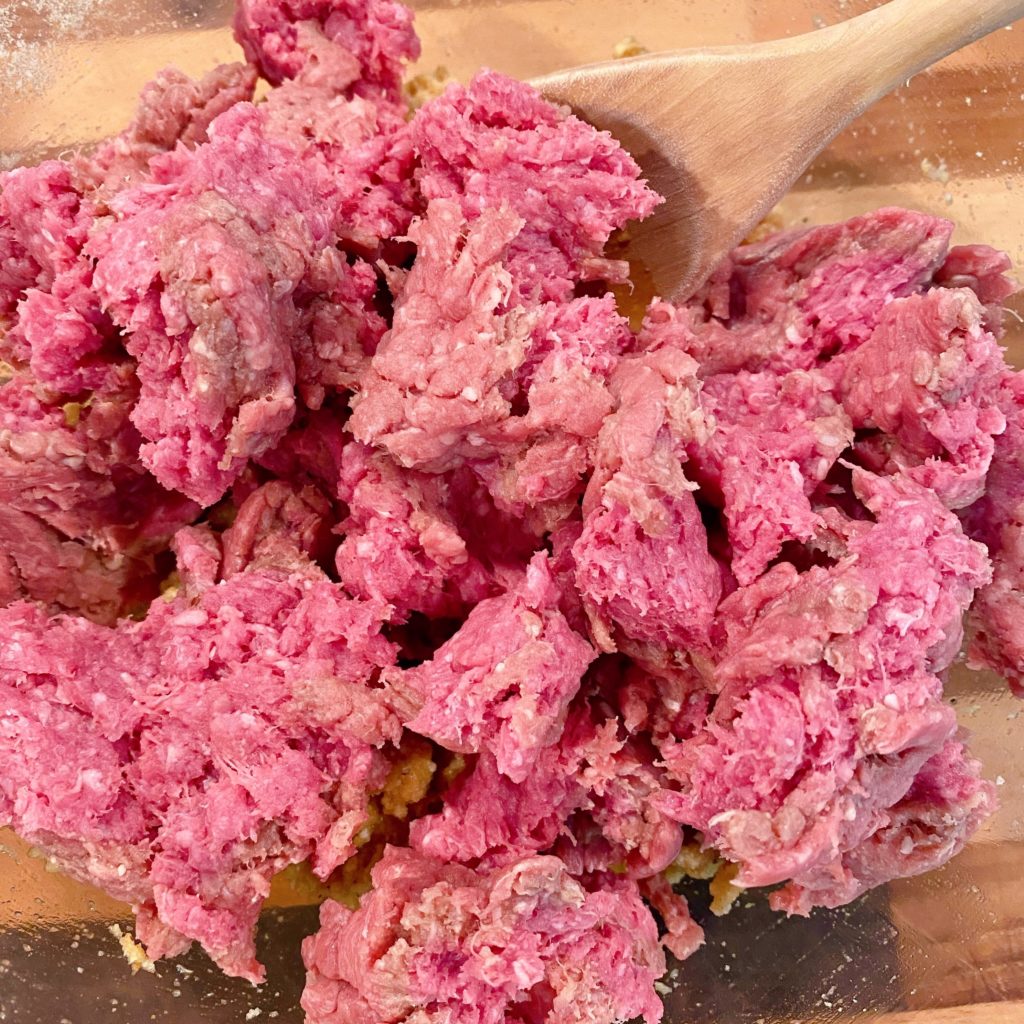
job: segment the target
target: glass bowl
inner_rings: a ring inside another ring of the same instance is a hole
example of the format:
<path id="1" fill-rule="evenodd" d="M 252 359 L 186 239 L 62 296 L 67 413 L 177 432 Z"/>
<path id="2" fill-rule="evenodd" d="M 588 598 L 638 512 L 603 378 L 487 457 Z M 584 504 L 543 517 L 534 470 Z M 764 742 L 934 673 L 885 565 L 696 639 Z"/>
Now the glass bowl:
<path id="1" fill-rule="evenodd" d="M 1024 1024 L 1024 728 L 1022 709 L 999 678 L 955 667 L 948 687 L 976 753 L 998 785 L 1003 807 L 960 856 L 940 872 L 886 886 L 843 909 L 792 920 L 771 913 L 757 893 L 748 894 L 724 919 L 709 915 L 706 897 L 694 889 L 693 908 L 707 930 L 707 946 L 672 973 L 665 1024 L 804 1024 L 879 1019 L 889 1024 Z M 161 1020 L 200 1024 L 272 1020 L 287 1024 L 302 1021 L 299 939 L 317 926 L 309 895 L 279 886 L 261 922 L 260 953 L 269 970 L 262 988 L 223 977 L 199 951 L 133 976 L 113 930 L 131 925 L 128 909 L 58 874 L 9 832 L 0 831 L 0 1020 L 26 1024 L 137 1024 Z M 887 204 L 901 204 L 949 217 L 958 223 L 957 242 L 985 241 L 1007 250 L 1020 268 L 1024 262 L 1024 25 L 997 33 L 920 75 L 855 123 L 816 163 L 779 208 L 783 223 L 828 222 Z M 160 67 L 173 63 L 192 75 L 238 54 L 227 29 L 231 3 L 220 0 L 1 0 L 0 5 L 0 160 L 7 166 L 85 145 L 127 124 L 139 89 Z M 754 41 L 811 30 L 874 6 L 864 0 L 636 0 L 628 6 L 617 0 L 421 0 L 414 5 L 425 51 L 416 72 L 441 66 L 460 79 L 484 65 L 522 77 L 608 57 L 628 36 L 650 49 Z M 1024 361 L 1024 298 L 1010 302 L 1008 349 L 1016 366 Z"/>

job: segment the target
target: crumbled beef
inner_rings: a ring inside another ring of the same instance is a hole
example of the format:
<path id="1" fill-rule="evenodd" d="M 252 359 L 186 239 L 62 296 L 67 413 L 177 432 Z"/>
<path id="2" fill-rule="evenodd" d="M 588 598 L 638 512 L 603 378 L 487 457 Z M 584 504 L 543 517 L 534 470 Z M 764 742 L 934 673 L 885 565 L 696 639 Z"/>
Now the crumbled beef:
<path id="1" fill-rule="evenodd" d="M 148 442 L 141 447 L 141 460 L 161 482 L 208 506 L 218 499 L 251 458 L 267 450 L 283 436 L 296 412 L 296 348 L 309 346 L 310 338 L 298 339 L 301 318 L 295 295 L 310 268 L 333 241 L 330 179 L 319 164 L 303 160 L 291 145 L 268 136 L 260 109 L 241 103 L 215 121 L 209 142 L 191 151 L 181 150 L 150 162 L 159 183 L 124 190 L 111 201 L 119 219 L 92 237 L 90 250 L 97 259 L 95 282 L 108 313 L 126 330 L 126 348 L 136 359 L 141 392 L 131 418 Z M 338 286 L 346 292 L 343 303 L 363 303 L 367 309 L 366 324 L 371 324 L 372 280 L 346 269 Z M 361 352 L 363 325 L 348 317 L 348 331 L 332 341 L 337 354 L 355 346 Z M 312 339 L 313 352 L 322 357 L 330 353 Z M 328 363 L 317 374 L 331 371 Z"/>
<path id="2" fill-rule="evenodd" d="M 1019 287 L 1008 273 L 1011 268 L 1011 261 L 1008 255 L 982 243 L 954 247 L 950 249 L 944 262 L 934 275 L 934 284 L 946 288 L 970 288 L 986 308 L 986 329 L 994 333 L 1001 333 L 1003 318 L 1003 300 L 1014 294 Z"/>
<path id="3" fill-rule="evenodd" d="M 619 406 L 603 425 L 597 448 L 597 464 L 584 501 L 585 520 L 581 535 L 573 547 L 576 583 L 601 648 L 615 650 L 614 627 L 629 639 L 664 648 L 702 647 L 722 589 L 722 569 L 708 551 L 706 530 L 682 467 L 685 441 L 707 436 L 707 424 L 698 412 L 694 361 L 682 353 L 666 348 L 623 360 L 612 377 L 611 387 Z"/>
<path id="4" fill-rule="evenodd" d="M 416 180 L 427 201 L 443 198 L 457 201 L 465 218 L 471 222 L 487 210 L 506 207 L 524 223 L 509 245 L 508 266 L 513 294 L 518 299 L 567 300 L 577 280 L 626 280 L 627 264 L 604 258 L 603 249 L 611 233 L 629 220 L 647 216 L 660 200 L 639 178 L 639 167 L 610 134 L 596 129 L 542 98 L 531 86 L 492 72 L 481 72 L 466 86 L 451 84 L 441 97 L 424 105 L 413 119 L 413 138 L 421 161 Z"/>
<path id="5" fill-rule="evenodd" d="M 967 755 L 962 743 L 950 738 L 917 772 L 908 791 L 891 806 L 879 813 L 879 827 L 859 843 L 846 849 L 841 856 L 821 869 L 802 875 L 798 884 L 791 883 L 771 895 L 772 908 L 792 914 L 807 914 L 815 906 L 841 906 L 870 889 L 898 878 L 914 876 L 935 869 L 957 854 L 995 808 L 994 787 L 980 778 L 981 763 Z"/>
<path id="6" fill-rule="evenodd" d="M 654 806 L 651 796 L 670 785 L 645 737 L 631 734 L 625 723 L 596 695 L 595 680 L 602 675 L 618 681 L 623 667 L 614 663 L 589 676 L 579 697 L 572 703 L 559 743 L 540 750 L 528 776 L 517 784 L 501 773 L 492 753 L 482 753 L 472 770 L 453 785 L 442 810 L 413 824 L 410 841 L 415 848 L 440 859 L 494 868 L 528 855 L 555 849 L 575 873 L 613 870 L 628 877 L 649 878 L 664 870 L 678 854 L 683 836 L 678 825 Z"/>
<path id="7" fill-rule="evenodd" d="M 420 44 L 412 27 L 413 11 L 395 0 L 238 0 L 235 11 L 235 34 L 248 59 L 274 86 L 295 78 L 339 92 L 399 99 L 404 65 L 419 56 Z"/>
<path id="8" fill-rule="evenodd" d="M 413 611 L 435 618 L 459 616 L 497 590 L 485 566 L 470 553 L 447 508 L 448 482 L 444 477 L 402 471 L 385 455 L 354 441 L 344 449 L 338 495 L 348 508 L 348 515 L 337 527 L 345 537 L 337 552 L 337 569 L 342 583 L 356 596 L 378 599 L 392 606 L 394 621 L 405 621 Z"/>
<path id="9" fill-rule="evenodd" d="M 660 1016 L 661 946 L 685 958 L 704 937 L 670 883 L 695 849 L 725 888 L 779 884 L 769 902 L 789 914 L 849 902 L 869 887 L 940 865 L 963 846 L 995 805 L 941 692 L 969 607 L 971 663 L 996 668 L 1024 693 L 1024 376 L 1008 370 L 999 347 L 1009 259 L 984 245 L 949 247 L 951 223 L 895 208 L 738 247 L 687 303 L 652 302 L 635 333 L 606 285 L 628 282 L 628 266 L 605 251 L 611 234 L 659 203 L 619 144 L 517 81 L 487 70 L 410 112 L 400 79 L 419 52 L 410 11 L 394 0 L 238 0 L 234 29 L 248 62 L 218 67 L 197 83 L 169 69 L 144 90 L 132 125 L 91 153 L 0 174 L 0 818 L 74 874 L 133 904 L 149 957 L 172 956 L 198 941 L 227 972 L 259 980 L 253 932 L 274 873 L 307 858 L 321 880 L 351 879 L 383 854 L 360 910 L 325 903 L 321 931 L 304 944 L 310 1024 L 602 1024 Z M 257 74 L 272 86 L 253 104 Z"/>
<path id="10" fill-rule="evenodd" d="M 524 222 L 507 208 L 491 208 L 468 227 L 454 200 L 432 201 L 425 218 L 409 230 L 419 253 L 396 301 L 392 327 L 380 343 L 354 403 L 350 427 L 358 440 L 384 446 L 400 465 L 441 472 L 486 451 L 487 432 L 495 429 L 510 416 L 510 404 L 498 385 L 522 364 L 534 317 L 519 307 L 507 308 L 512 280 L 499 261 Z"/>
<path id="11" fill-rule="evenodd" d="M 57 858 L 65 870 L 141 907 L 138 933 L 152 958 L 177 952 L 196 939 L 226 972 L 259 981 L 264 973 L 255 958 L 253 931 L 273 873 L 312 856 L 315 871 L 325 877 L 354 851 L 354 838 L 365 819 L 367 794 L 382 785 L 389 767 L 379 748 L 399 738 L 400 724 L 372 679 L 393 657 L 393 647 L 378 634 L 385 610 L 379 603 L 350 599 L 326 579 L 255 567 L 193 597 L 157 598 L 145 619 L 108 628 L 75 617 L 49 617 L 40 607 L 22 603 L 0 610 L 5 643 L 0 654 L 0 747 L 6 767 L 0 786 L 0 820 Z"/>
<path id="12" fill-rule="evenodd" d="M 76 161 L 76 167 L 86 181 L 103 195 L 116 192 L 146 174 L 151 157 L 180 145 L 191 148 L 208 140 L 207 131 L 216 117 L 238 103 L 252 100 L 256 83 L 256 71 L 247 64 L 234 63 L 216 66 L 199 81 L 195 81 L 174 67 L 163 69 L 142 89 L 133 123 L 119 135 L 100 144 L 92 153 Z"/>
<path id="13" fill-rule="evenodd" d="M 501 259 L 524 223 L 505 207 L 488 209 L 467 226 L 452 200 L 435 200 L 409 233 L 420 252 L 396 302 L 393 326 L 378 348 L 354 405 L 351 428 L 358 439 L 383 446 L 402 465 L 440 473 L 467 461 L 474 465 L 501 507 L 520 513 L 531 506 L 573 497 L 591 461 L 591 445 L 612 402 L 604 380 L 629 342 L 625 320 L 616 313 L 612 299 L 577 299 L 563 306 L 509 307 L 511 278 Z"/>
<path id="14" fill-rule="evenodd" d="M 249 567 L 288 567 L 300 572 L 312 561 L 326 561 L 332 547 L 330 526 L 333 510 L 331 502 L 322 490 L 311 484 L 296 486 L 275 479 L 255 490 L 240 507 L 231 526 L 224 531 L 222 573 L 226 579 Z"/>
<path id="15" fill-rule="evenodd" d="M 718 656 L 712 680 L 718 695 L 706 725 L 691 738 L 665 744 L 662 753 L 680 790 L 655 797 L 663 810 L 704 833 L 707 841 L 740 864 L 739 885 L 765 885 L 791 878 L 785 899 L 791 907 L 849 900 L 861 890 L 858 879 L 841 870 L 845 856 L 887 825 L 894 806 L 907 794 L 926 761 L 940 752 L 957 727 L 952 709 L 941 702 L 941 678 L 962 640 L 961 618 L 976 590 L 991 578 L 983 547 L 967 538 L 933 493 L 908 480 L 872 477 L 858 470 L 853 487 L 877 521 L 847 523 L 847 554 L 832 568 L 813 568 L 801 574 L 784 562 L 723 602 L 716 625 Z M 963 788 L 971 793 L 971 806 L 959 809 L 967 820 L 992 801 L 992 787 L 976 780 Z"/>
<path id="16" fill-rule="evenodd" d="M 489 750 L 495 755 L 499 770 L 515 782 L 522 782 L 529 774 L 540 751 L 558 740 L 569 702 L 577 692 L 584 672 L 596 654 L 583 638 L 573 632 L 558 609 L 558 590 L 551 578 L 546 556 L 539 554 L 529 563 L 522 583 L 504 595 L 483 600 L 474 607 L 457 633 L 436 652 L 431 660 L 408 670 L 394 670 L 387 675 L 388 683 L 411 708 L 407 727 L 451 750 L 468 754 Z"/>
<path id="17" fill-rule="evenodd" d="M 810 542 L 821 527 L 821 519 L 812 506 L 812 496 L 853 439 L 849 415 L 832 395 L 829 379 L 817 371 L 794 371 L 783 374 L 744 371 L 707 377 L 701 394 L 706 413 L 717 426 L 705 445 L 691 442 L 688 448 L 694 476 L 705 494 L 720 497 L 732 551 L 731 570 L 740 584 L 749 584 L 760 576 L 788 541 Z"/>
<path id="18" fill-rule="evenodd" d="M 869 460 L 878 455 L 879 468 L 899 467 L 909 477 L 932 489 L 950 508 L 964 508 L 981 498 L 994 446 L 993 437 L 1003 432 L 1006 420 L 993 398 L 1006 365 L 996 339 L 983 327 L 984 309 L 974 293 L 966 289 L 936 289 L 926 294 L 892 301 L 882 312 L 873 334 L 860 348 L 836 362 L 841 400 L 856 429 L 877 429 L 883 433 L 860 447 Z"/>
<path id="19" fill-rule="evenodd" d="M 1007 372 L 995 396 L 1007 422 L 1006 430 L 995 439 L 995 448 L 984 497 L 964 515 L 971 534 L 987 545 L 993 559 L 993 579 L 978 595 L 968 617 L 973 633 L 969 650 L 969 663 L 976 668 L 991 668 L 1004 676 L 1018 695 L 1024 697 L 1024 374 Z"/>
<path id="20" fill-rule="evenodd" d="M 821 358 L 855 347 L 870 337 L 882 309 L 890 299 L 910 295 L 927 286 L 945 259 L 952 223 L 908 210 L 887 208 L 834 225 L 782 232 L 762 242 L 740 247 L 722 264 L 688 304 L 693 320 L 688 350 L 697 359 L 704 374 L 750 370 L 812 369 Z"/>
<path id="21" fill-rule="evenodd" d="M 0 604 L 22 595 L 108 623 L 142 597 L 144 603 L 155 591 L 144 580 L 153 569 L 152 558 L 176 528 L 195 516 L 194 504 L 162 489 L 137 463 L 138 436 L 127 419 L 134 385 L 128 365 L 108 367 L 108 382 L 83 402 L 59 404 L 25 374 L 17 374 L 0 387 L 0 503 L 5 508 L 0 534 L 9 583 L 0 592 Z"/>
<path id="22" fill-rule="evenodd" d="M 662 1009 L 652 984 L 666 970 L 654 922 L 632 881 L 610 877 L 597 879 L 591 888 L 573 877 L 555 856 L 534 856 L 487 874 L 436 860 L 391 846 L 373 872 L 374 889 L 355 913 L 331 901 L 322 906 L 320 931 L 303 944 L 308 974 L 302 1003 L 311 1024 L 365 1021 L 465 1024 L 501 1024 L 508 1020 L 555 1024 L 610 1024 L 642 1016 L 647 1024 L 660 1022 Z"/>
<path id="23" fill-rule="evenodd" d="M 17 168 L 0 176 L 0 315 L 10 316 L 28 288 L 49 290 L 58 275 L 74 267 L 92 221 L 93 212 L 75 185 L 71 168 L 59 161 L 47 161 L 35 167 Z"/>

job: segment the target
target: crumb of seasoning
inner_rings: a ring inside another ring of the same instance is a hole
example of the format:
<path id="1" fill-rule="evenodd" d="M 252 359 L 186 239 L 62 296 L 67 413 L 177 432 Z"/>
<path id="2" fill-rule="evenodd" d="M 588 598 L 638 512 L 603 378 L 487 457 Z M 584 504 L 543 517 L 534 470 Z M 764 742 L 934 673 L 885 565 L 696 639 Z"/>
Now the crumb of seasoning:
<path id="1" fill-rule="evenodd" d="M 708 887 L 713 898 L 710 907 L 713 914 L 720 917 L 726 915 L 731 909 L 736 900 L 744 890 L 733 883 L 739 871 L 739 865 L 731 863 L 722 863 Z"/>
<path id="2" fill-rule="evenodd" d="M 156 971 L 154 962 L 148 957 L 144 948 L 134 937 L 130 932 L 126 931 L 118 924 L 112 924 L 109 928 L 110 933 L 118 940 L 124 957 L 130 966 L 133 975 L 142 970 L 155 975 Z"/>
<path id="3" fill-rule="evenodd" d="M 643 55 L 649 52 L 648 48 L 640 43 L 634 36 L 630 35 L 617 42 L 613 50 L 613 55 L 615 59 L 621 59 Z"/>
<path id="4" fill-rule="evenodd" d="M 922 159 L 920 166 L 923 174 L 931 180 L 945 184 L 950 180 L 950 174 L 945 160 L 941 158 L 934 162 L 926 157 Z"/>
<path id="5" fill-rule="evenodd" d="M 785 227 L 785 222 L 779 207 L 775 207 L 751 230 L 744 240 L 744 245 L 762 241 L 781 230 Z"/>
<path id="6" fill-rule="evenodd" d="M 413 110 L 419 109 L 425 103 L 441 95 L 449 83 L 453 80 L 447 68 L 443 65 L 439 65 L 432 71 L 418 74 L 410 78 L 404 85 L 405 96 Z"/>
<path id="7" fill-rule="evenodd" d="M 684 878 L 690 878 L 698 880 L 709 880 L 715 878 L 723 862 L 712 852 L 702 849 L 698 843 L 685 843 L 674 861 L 665 871 L 665 877 L 670 884 L 675 885 Z"/>

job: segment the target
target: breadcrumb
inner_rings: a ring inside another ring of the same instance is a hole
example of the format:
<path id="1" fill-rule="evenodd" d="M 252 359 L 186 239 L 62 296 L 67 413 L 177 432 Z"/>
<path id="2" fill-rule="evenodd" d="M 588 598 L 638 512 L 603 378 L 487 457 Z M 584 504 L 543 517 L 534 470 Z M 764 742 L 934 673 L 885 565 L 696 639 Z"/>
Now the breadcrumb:
<path id="1" fill-rule="evenodd" d="M 447 68 L 443 65 L 439 65 L 431 72 L 420 73 L 410 78 L 404 85 L 404 91 L 409 104 L 413 110 L 417 110 L 427 102 L 440 96 L 448 85 L 453 80 Z"/>
<path id="2" fill-rule="evenodd" d="M 155 963 L 148 956 L 145 949 L 134 937 L 131 933 L 124 930 L 117 924 L 113 924 L 109 926 L 110 933 L 118 940 L 124 957 L 130 966 L 132 973 L 135 974 L 142 970 L 152 974 L 156 973 Z"/>
<path id="3" fill-rule="evenodd" d="M 615 46 L 613 52 L 614 59 L 620 59 L 638 56 L 648 53 L 649 49 L 643 45 L 633 36 L 629 35 L 618 42 Z"/>

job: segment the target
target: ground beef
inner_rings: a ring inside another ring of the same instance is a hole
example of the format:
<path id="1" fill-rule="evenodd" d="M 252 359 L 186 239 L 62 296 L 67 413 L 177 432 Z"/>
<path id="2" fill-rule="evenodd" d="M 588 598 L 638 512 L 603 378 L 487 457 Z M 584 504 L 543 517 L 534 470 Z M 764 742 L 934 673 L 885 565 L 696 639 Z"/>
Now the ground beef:
<path id="1" fill-rule="evenodd" d="M 642 1016 L 648 1024 L 661 1020 L 661 1006 L 651 984 L 665 969 L 655 924 L 634 883 L 613 876 L 593 881 L 591 889 L 572 876 L 555 856 L 530 857 L 493 872 L 480 872 L 428 858 L 408 850 L 390 848 L 373 872 L 374 890 L 354 913 L 333 902 L 322 906 L 320 933 L 304 942 L 303 953 L 309 974 L 302 1003 L 311 1024 L 369 1021 L 465 1022 L 475 1024 L 498 1024 L 510 1020 L 534 1020 L 560 1024 L 623 1021 Z"/>
<path id="2" fill-rule="evenodd" d="M 132 125 L 92 152 L 0 174 L 0 811 L 0 817 L 69 871 L 134 904 L 148 956 L 172 956 L 197 940 L 227 972 L 259 980 L 253 929 L 274 873 L 304 859 L 323 880 L 351 879 L 383 853 L 360 909 L 325 903 L 321 930 L 304 944 L 310 1024 L 602 1024 L 661 1016 L 654 979 L 703 940 L 672 880 L 697 856 L 717 872 L 715 894 L 772 885 L 771 905 L 790 914 L 848 902 L 872 886 L 943 864 L 979 829 L 995 802 L 941 692 L 969 615 L 970 657 L 1024 688 L 1024 385 L 999 350 L 1009 260 L 981 244 L 949 248 L 949 222 L 894 207 L 741 245 L 686 302 L 652 301 L 634 333 L 609 286 L 628 283 L 629 266 L 605 252 L 609 236 L 659 203 L 619 144 L 509 77 L 486 71 L 411 110 L 402 95 L 402 70 L 420 52 L 409 11 L 394 0 L 239 0 L 234 27 L 247 63 L 218 67 L 197 83 L 170 69 L 145 89 Z"/>
<path id="3" fill-rule="evenodd" d="M 679 852 L 683 834 L 677 824 L 654 807 L 651 797 L 669 784 L 663 773 L 654 763 L 655 755 L 642 736 L 632 735 L 622 719 L 595 697 L 592 678 L 586 681 L 582 697 L 573 703 L 559 742 L 540 751 L 527 778 L 516 784 L 500 771 L 492 754 L 482 754 L 474 768 L 453 787 L 441 812 L 414 823 L 410 840 L 415 848 L 440 859 L 495 868 L 529 855 L 555 848 L 575 872 L 614 870 L 629 877 L 649 878 L 664 870 Z"/>
<path id="4" fill-rule="evenodd" d="M 1024 373 L 1007 373 L 996 393 L 998 407 L 1006 417 L 1006 430 L 997 437 L 985 496 L 965 514 L 965 520 L 970 532 L 987 545 L 993 559 L 993 581 L 981 590 L 968 616 L 973 632 L 969 653 L 970 662 L 975 668 L 989 667 L 1005 677 L 1018 695 L 1024 696 L 1024 552 Z"/>
<path id="5" fill-rule="evenodd" d="M 877 521 L 845 522 L 845 553 L 834 565 L 798 573 L 785 562 L 722 602 L 716 626 L 719 655 L 712 680 L 719 694 L 705 726 L 693 736 L 663 746 L 663 755 L 680 791 L 656 797 L 665 811 L 697 829 L 740 868 L 739 884 L 764 885 L 792 879 L 780 900 L 791 909 L 848 902 L 866 886 L 849 868 L 848 851 L 870 849 L 869 839 L 887 826 L 928 759 L 940 753 L 957 728 L 953 710 L 941 702 L 941 674 L 958 650 L 962 637 L 961 619 L 976 590 L 991 578 L 983 547 L 967 538 L 933 493 L 909 481 L 878 478 L 857 471 L 853 487 Z M 946 808 L 944 820 L 960 829 L 994 803 L 994 788 L 976 778 L 976 763 L 962 762 L 955 768 L 964 778 L 964 803 Z"/>
<path id="6" fill-rule="evenodd" d="M 153 957 L 176 953 L 196 939 L 227 972 L 260 981 L 263 972 L 255 957 L 253 930 L 272 875 L 285 866 L 312 857 L 315 871 L 325 877 L 354 851 L 353 839 L 365 819 L 367 794 L 383 784 L 389 766 L 380 748 L 399 737 L 399 721 L 371 680 L 393 658 L 393 647 L 378 634 L 385 610 L 379 603 L 353 600 L 317 573 L 253 567 L 217 587 L 210 578 L 198 595 L 156 600 L 145 619 L 108 628 L 72 616 L 51 618 L 39 607 L 20 602 L 0 611 L 5 642 L 0 659 L 0 748 L 8 765 L 0 786 L 0 817 L 50 853 L 75 877 L 97 883 L 115 896 L 139 905 L 138 934 Z"/>
<path id="7" fill-rule="evenodd" d="M 741 247 L 717 269 L 686 306 L 692 319 L 692 336 L 689 347 L 705 374 L 737 371 L 811 369 L 821 357 L 856 347 L 870 336 L 887 301 L 925 289 L 944 262 L 953 225 L 947 221 L 906 210 L 887 208 L 840 224 L 782 232 L 762 242 Z"/>
<path id="8" fill-rule="evenodd" d="M 868 461 L 902 469 L 908 477 L 929 486 L 950 508 L 964 508 L 982 497 L 996 437 L 1003 432 L 1007 421 L 994 399 L 1005 365 L 997 340 L 983 327 L 984 307 L 969 289 L 936 289 L 924 295 L 895 300 L 886 307 L 871 338 L 855 351 L 837 362 L 840 399 L 855 428 L 883 432 L 862 442 L 859 448 Z"/>
<path id="9" fill-rule="evenodd" d="M 340 579 L 353 594 L 386 602 L 393 608 L 392 620 L 405 621 L 413 611 L 433 617 L 459 617 L 498 589 L 486 567 L 471 553 L 447 509 L 449 485 L 445 477 L 401 471 L 386 455 L 354 441 L 344 449 L 340 477 L 339 496 L 350 512 L 338 527 L 345 537 L 337 552 L 337 567 Z"/>
<path id="10" fill-rule="evenodd" d="M 416 667 L 390 673 L 387 681 L 414 711 L 407 721 L 408 728 L 456 752 L 474 753 L 489 749 L 495 756 L 498 770 L 517 783 L 527 778 L 540 751 L 558 740 L 569 704 L 594 653 L 589 644 L 571 629 L 557 607 L 559 595 L 544 555 L 538 553 L 527 567 L 524 580 L 507 594 L 481 601 L 469 614 L 458 632 L 437 651 L 432 659 Z"/>
<path id="11" fill-rule="evenodd" d="M 207 130 L 216 117 L 238 103 L 252 100 L 257 76 L 250 65 L 234 63 L 216 67 L 197 82 L 173 67 L 163 70 L 143 88 L 132 124 L 121 134 L 101 144 L 88 156 L 78 161 L 77 168 L 84 179 L 102 195 L 115 192 L 144 175 L 153 156 L 172 149 L 179 144 L 192 148 L 209 140 Z"/>
<path id="12" fill-rule="evenodd" d="M 287 80 L 303 78 L 328 87 L 334 91 L 399 99 L 404 65 L 420 55 L 419 41 L 412 27 L 413 12 L 394 0 L 240 0 L 235 9 L 235 34 L 248 59 L 272 85 L 279 85 Z"/>
<path id="13" fill-rule="evenodd" d="M 613 138 L 542 99 L 532 87 L 493 72 L 481 72 L 467 87 L 451 84 L 441 97 L 422 106 L 413 121 L 413 140 L 420 157 L 416 180 L 427 201 L 442 198 L 456 200 L 464 217 L 471 222 L 487 210 L 505 207 L 523 222 L 515 238 L 509 240 L 508 267 L 514 294 L 521 300 L 567 300 L 577 280 L 624 280 L 628 270 L 626 263 L 604 259 L 603 249 L 611 233 L 631 219 L 646 216 L 660 201 L 639 178 L 639 167 Z"/>

